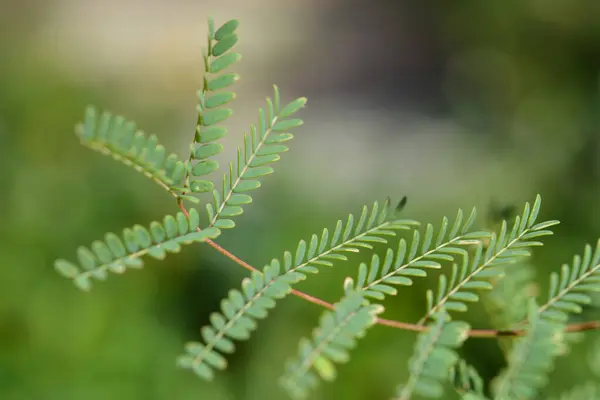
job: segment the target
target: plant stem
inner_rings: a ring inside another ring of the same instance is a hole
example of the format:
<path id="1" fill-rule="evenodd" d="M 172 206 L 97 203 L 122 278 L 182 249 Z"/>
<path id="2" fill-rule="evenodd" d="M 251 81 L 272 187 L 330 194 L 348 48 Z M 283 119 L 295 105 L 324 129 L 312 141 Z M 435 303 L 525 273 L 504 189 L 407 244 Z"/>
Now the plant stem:
<path id="1" fill-rule="evenodd" d="M 468 333 L 468 337 L 477 338 L 518 337 L 525 335 L 527 333 L 524 329 L 506 330 L 484 329 L 471 329 Z M 380 325 L 405 330 L 416 332 L 423 332 L 428 330 L 427 326 L 392 320 L 377 318 L 376 323 Z M 242 267 L 252 272 L 258 270 L 249 264 L 208 238 L 205 242 L 223 255 Z M 600 321 L 589 321 L 580 323 L 570 324 L 565 327 L 565 332 L 569 333 L 600 329 Z M 312 303 L 331 310 L 335 307 L 330 303 L 300 291 L 292 289 L 291 294 Z M 179 207 L 184 214 L 189 218 L 189 214 L 183 203 L 183 199 L 178 199 L 177 202 Z M 198 227 L 197 231 L 202 231 Z"/>

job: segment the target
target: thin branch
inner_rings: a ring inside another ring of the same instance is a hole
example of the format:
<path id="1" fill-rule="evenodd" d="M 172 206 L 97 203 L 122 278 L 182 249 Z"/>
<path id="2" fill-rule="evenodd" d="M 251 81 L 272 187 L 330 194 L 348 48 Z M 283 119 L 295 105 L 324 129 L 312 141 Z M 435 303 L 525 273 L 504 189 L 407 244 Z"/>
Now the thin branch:
<path id="1" fill-rule="evenodd" d="M 526 330 L 522 329 L 508 330 L 482 329 L 473 329 L 468 332 L 468 336 L 474 338 L 518 337 L 527 334 Z M 416 332 L 423 332 L 430 329 L 426 326 L 381 318 L 377 318 L 376 323 L 380 325 L 405 330 Z M 258 271 L 258 270 L 213 241 L 209 239 L 204 241 L 223 255 L 249 271 Z M 565 326 L 565 332 L 569 333 L 600 329 L 600 320 L 572 324 Z M 312 303 L 331 310 L 335 307 L 330 303 L 300 291 L 292 289 L 291 294 Z M 178 199 L 177 202 L 179 207 L 184 214 L 189 218 L 189 214 L 183 203 L 183 199 Z M 197 231 L 202 231 L 198 227 Z"/>

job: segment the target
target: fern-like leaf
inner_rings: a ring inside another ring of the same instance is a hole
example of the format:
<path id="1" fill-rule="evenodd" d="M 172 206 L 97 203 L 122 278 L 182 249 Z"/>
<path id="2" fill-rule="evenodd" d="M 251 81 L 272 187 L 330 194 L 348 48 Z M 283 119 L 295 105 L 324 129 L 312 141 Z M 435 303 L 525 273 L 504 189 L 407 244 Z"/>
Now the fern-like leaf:
<path id="1" fill-rule="evenodd" d="M 459 357 L 456 351 L 468 337 L 469 325 L 465 322 L 459 321 L 445 322 L 446 318 L 441 315 L 437 315 L 434 321 L 428 325 L 429 329 L 418 336 L 413 354 L 409 361 L 409 369 L 410 375 L 408 381 L 397 388 L 395 400 L 407 400 L 412 398 L 413 394 L 429 398 L 441 398 L 444 393 L 444 384 L 449 381 L 449 370 L 458 362 Z"/>
<path id="2" fill-rule="evenodd" d="M 539 313 L 535 300 L 531 297 L 528 307 L 528 321 L 527 332 L 525 336 L 517 340 L 509 354 L 507 367 L 500 375 L 494 383 L 492 389 L 495 400 L 532 399 L 536 397 L 538 390 L 546 385 L 548 380 L 547 376 L 553 367 L 555 359 L 563 342 L 563 325 L 542 319 Z"/>
<path id="3" fill-rule="evenodd" d="M 76 286 L 82 290 L 89 291 L 92 287 L 91 279 L 105 280 L 110 272 L 121 274 L 125 272 L 127 268 L 142 268 L 144 263 L 141 257 L 146 255 L 158 259 L 164 259 L 167 253 L 176 253 L 180 251 L 182 245 L 213 239 L 219 236 L 220 230 L 216 228 L 211 228 L 198 231 L 199 215 L 196 209 L 190 209 L 189 218 L 179 211 L 175 216 L 169 215 L 165 216 L 162 222 L 153 221 L 147 229 L 139 224 L 123 230 L 122 238 L 113 233 L 107 233 L 103 241 L 98 240 L 93 242 L 89 248 L 82 246 L 77 249 L 78 264 L 62 259 L 55 260 L 55 269 L 62 275 L 73 280 Z"/>
<path id="4" fill-rule="evenodd" d="M 439 277 L 437 296 L 434 297 L 433 290 L 428 290 L 426 294 L 427 302 L 427 311 L 424 317 L 418 323 L 423 324 L 429 317 L 441 310 L 460 312 L 466 312 L 468 308 L 467 303 L 477 302 L 479 297 L 473 290 L 489 290 L 493 288 L 489 280 L 503 276 L 505 266 L 530 255 L 530 247 L 541 246 L 542 242 L 533 239 L 553 234 L 548 228 L 559 223 L 558 221 L 547 221 L 535 224 L 541 204 L 541 198 L 538 194 L 532 208 L 528 202 L 526 203 L 522 214 L 516 218 L 511 231 L 507 232 L 507 224 L 504 220 L 499 234 L 492 234 L 488 247 L 484 254 L 482 245 L 478 245 L 470 260 L 465 257 L 461 265 L 453 264 L 450 280 L 444 274 Z"/>
<path id="5" fill-rule="evenodd" d="M 198 91 L 199 103 L 197 107 L 198 115 L 195 137 L 190 149 L 189 168 L 185 183 L 191 192 L 210 192 L 214 186 L 211 181 L 203 179 L 190 179 L 190 175 L 196 178 L 206 176 L 218 169 L 219 165 L 217 161 L 211 158 L 222 152 L 223 146 L 217 141 L 226 135 L 228 129 L 220 124 L 233 114 L 232 108 L 223 107 L 234 100 L 236 96 L 234 92 L 228 91 L 223 91 L 239 80 L 240 76 L 236 73 L 222 73 L 228 68 L 241 59 L 241 54 L 230 51 L 237 42 L 238 38 L 235 32 L 239 24 L 238 20 L 229 20 L 215 31 L 213 19 L 209 19 L 208 48 L 204 55 L 205 75 L 202 89 Z"/>
<path id="6" fill-rule="evenodd" d="M 237 162 L 235 168 L 232 162 L 229 167 L 229 173 L 223 177 L 222 192 L 213 189 L 213 204 L 207 204 L 207 209 L 210 222 L 209 226 L 221 228 L 232 228 L 236 225 L 231 218 L 243 213 L 242 205 L 250 203 L 252 199 L 247 193 L 260 187 L 259 178 L 273 173 L 273 168 L 268 165 L 280 160 L 280 154 L 287 151 L 288 147 L 283 143 L 293 138 L 290 130 L 299 126 L 304 122 L 300 119 L 289 117 L 306 105 L 306 98 L 299 98 L 281 108 L 279 89 L 274 85 L 274 99 L 267 98 L 267 111 L 259 109 L 259 121 L 257 126 L 251 125 L 250 134 L 244 134 L 244 145 L 242 149 L 237 148 Z"/>
<path id="7" fill-rule="evenodd" d="M 86 111 L 84 121 L 76 126 L 76 132 L 83 145 L 102 154 L 110 156 L 126 165 L 134 168 L 173 194 L 173 188 L 183 179 L 185 172 L 185 164 L 173 153 L 167 155 L 165 148 L 158 142 L 158 138 L 154 135 L 149 136 L 136 129 L 136 123 L 126 120 L 121 116 L 115 116 L 108 112 L 103 112 L 100 116 L 96 108 L 89 106 Z"/>
<path id="8" fill-rule="evenodd" d="M 324 229 L 320 237 L 313 234 L 310 241 L 300 241 L 294 255 L 288 251 L 284 252 L 283 261 L 274 259 L 260 271 L 253 271 L 251 278 L 243 279 L 241 291 L 237 290 L 231 291 L 228 298 L 221 303 L 221 313 L 215 313 L 211 319 L 211 326 L 204 327 L 201 332 L 204 343 L 191 342 L 186 349 L 186 354 L 180 357 L 179 365 L 184 368 L 191 369 L 201 378 L 211 379 L 213 375 L 212 368 L 226 368 L 221 353 L 228 353 L 234 351 L 232 340 L 246 340 L 253 329 L 257 319 L 266 317 L 268 310 L 274 307 L 277 300 L 288 295 L 291 291 L 292 285 L 306 278 L 307 273 L 317 273 L 320 266 L 332 266 L 334 261 L 347 260 L 346 252 L 358 252 L 360 248 L 372 248 L 372 243 L 387 243 L 386 236 L 394 236 L 396 230 L 408 229 L 417 224 L 415 221 L 390 219 L 390 204 L 388 199 L 381 209 L 376 201 L 370 211 L 365 206 L 356 224 L 354 216 L 350 214 L 345 225 L 339 220 L 331 236 L 328 229 Z"/>
<path id="9" fill-rule="evenodd" d="M 346 294 L 340 302 L 334 305 L 334 309 L 323 313 L 318 327 L 314 329 L 311 339 L 301 338 L 299 345 L 299 353 L 296 359 L 286 361 L 285 371 L 280 382 L 293 398 L 305 398 L 311 389 L 315 388 L 319 381 L 318 377 L 329 382 L 336 378 L 336 369 L 334 363 L 346 363 L 349 358 L 349 351 L 355 347 L 357 339 L 361 338 L 365 335 L 368 328 L 375 324 L 377 315 L 383 311 L 383 306 L 365 303 L 365 299 L 360 291 L 353 291 Z"/>
<path id="10" fill-rule="evenodd" d="M 360 264 L 355 288 L 365 290 L 365 296 L 379 300 L 383 300 L 386 295 L 396 295 L 397 291 L 394 286 L 401 285 L 409 286 L 413 284 L 412 277 L 423 277 L 427 275 L 426 269 L 441 269 L 440 261 L 454 261 L 456 256 L 467 257 L 467 251 L 461 246 L 477 244 L 483 239 L 488 237 L 489 233 L 481 231 L 475 232 L 468 232 L 477 215 L 474 207 L 467 220 L 463 222 L 463 211 L 459 210 L 454 223 L 448 233 L 449 221 L 445 216 L 434 242 L 434 230 L 432 225 L 428 223 L 422 241 L 420 231 L 414 230 L 410 247 L 404 239 L 400 240 L 395 256 L 393 251 L 388 248 L 382 264 L 379 255 L 374 254 L 369 265 L 365 263 Z"/>
<path id="11" fill-rule="evenodd" d="M 583 256 L 575 255 L 571 267 L 566 264 L 562 265 L 560 275 L 553 271 L 550 277 L 550 284 L 547 302 L 541 306 L 539 310 L 543 318 L 551 319 L 561 322 L 567 321 L 569 313 L 582 313 L 582 305 L 589 305 L 592 301 L 591 294 L 600 292 L 600 240 L 598 240 L 594 251 L 590 245 L 586 245 L 584 251 Z"/>
<path id="12" fill-rule="evenodd" d="M 492 326 L 497 329 L 509 329 L 527 318 L 527 306 L 529 298 L 536 295 L 538 289 L 535 280 L 535 268 L 531 263 L 524 261 L 506 267 L 504 276 L 493 284 L 493 288 L 489 293 L 486 299 L 486 308 L 491 318 Z"/>
<path id="13" fill-rule="evenodd" d="M 466 363 L 462 358 L 450 371 L 450 382 L 454 385 L 456 392 L 460 395 L 463 400 L 486 400 L 486 397 L 484 393 L 484 381 L 474 367 Z"/>

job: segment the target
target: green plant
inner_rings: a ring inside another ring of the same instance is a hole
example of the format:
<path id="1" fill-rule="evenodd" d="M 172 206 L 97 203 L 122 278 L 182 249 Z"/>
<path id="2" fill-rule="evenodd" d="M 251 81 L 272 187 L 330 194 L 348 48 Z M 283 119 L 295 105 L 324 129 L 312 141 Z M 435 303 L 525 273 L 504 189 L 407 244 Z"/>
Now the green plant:
<path id="1" fill-rule="evenodd" d="M 208 244 L 251 272 L 238 289 L 232 289 L 200 333 L 200 339 L 188 343 L 177 364 L 208 380 L 227 367 L 226 355 L 235 352 L 235 341 L 247 340 L 278 300 L 292 294 L 327 309 L 310 337 L 300 340 L 298 354 L 286 364 L 280 383 L 292 397 L 303 398 L 322 380 L 335 380 L 337 363 L 348 362 L 352 348 L 375 324 L 419 332 L 413 354 L 408 363 L 409 380 L 397 387 L 395 399 L 409 399 L 415 395 L 440 399 L 451 384 L 463 399 L 533 399 L 546 382 L 556 357 L 565 355 L 566 333 L 598 328 L 600 323 L 595 321 L 568 325 L 569 315 L 581 313 L 582 306 L 591 302 L 590 293 L 600 291 L 600 240 L 595 249 L 586 245 L 583 257 L 575 256 L 571 266 L 563 266 L 560 274 L 551 274 L 549 297 L 544 301 L 524 287 L 533 279 L 525 259 L 559 221 L 538 221 L 541 204 L 540 195 L 510 222 L 502 219 L 496 232 L 474 228 L 476 209 L 467 214 L 460 209 L 452 222 L 445 217 L 437 230 L 430 223 L 421 231 L 419 222 L 399 217 L 407 198 L 393 206 L 390 200 L 363 208 L 357 219 L 352 215 L 306 240 L 300 240 L 295 250 L 275 259 L 261 269 L 254 268 L 214 242 L 225 230 L 235 227 L 234 217 L 243 214 L 243 206 L 253 201 L 249 193 L 261 186 L 261 178 L 274 172 L 272 166 L 288 148 L 286 143 L 294 137 L 290 132 L 303 123 L 293 116 L 306 105 L 303 97 L 282 105 L 278 87 L 245 137 L 219 188 L 207 177 L 219 167 L 214 157 L 224 149 L 218 140 L 228 133 L 222 124 L 233 112 L 228 106 L 236 97 L 228 88 L 240 78 L 236 73 L 225 72 L 242 57 L 232 50 L 237 41 L 237 20 L 231 20 L 216 30 L 210 20 L 203 87 L 198 93 L 198 122 L 187 160 L 168 153 L 155 136 L 147 136 L 123 118 L 89 108 L 77 131 L 82 144 L 138 170 L 173 196 L 180 211 L 144 226 L 138 224 L 124 229 L 121 235 L 107 233 L 103 239 L 77 249 L 77 263 L 61 259 L 55 261 L 55 269 L 82 290 L 91 291 L 94 280 L 106 280 L 110 273 L 122 274 L 130 268 L 142 268 L 144 255 L 163 260 L 167 254 L 180 251 L 183 245 L 199 242 Z M 344 295 L 335 305 L 293 289 L 293 285 L 324 268 L 347 260 L 346 252 L 372 251 L 371 262 L 359 264 L 357 277 L 344 280 Z M 427 311 L 417 323 L 409 323 L 379 318 L 386 296 L 395 296 L 402 287 L 437 270 L 446 271 L 438 274 L 438 289 L 426 291 Z M 504 347 L 508 365 L 487 390 L 476 370 L 459 357 L 458 350 L 469 337 L 512 338 Z M 456 317 L 480 300 L 494 311 L 496 329 L 478 330 Z M 199 203 L 196 193 L 210 193 L 213 201 L 206 205 L 206 223 L 202 222 L 199 210 L 186 206 L 185 202 Z M 596 388 L 590 384 L 565 395 L 581 399 Z M 401 238 L 393 248 L 388 243 L 400 230 L 412 233 L 412 239 Z M 374 246 L 385 246 L 385 254 L 381 257 Z"/>

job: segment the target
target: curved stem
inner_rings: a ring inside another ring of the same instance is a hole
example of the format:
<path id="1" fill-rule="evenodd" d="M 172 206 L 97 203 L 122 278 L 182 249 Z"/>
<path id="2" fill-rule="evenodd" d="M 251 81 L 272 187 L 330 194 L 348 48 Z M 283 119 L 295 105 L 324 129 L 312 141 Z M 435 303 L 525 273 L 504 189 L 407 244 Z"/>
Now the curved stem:
<path id="1" fill-rule="evenodd" d="M 468 333 L 468 337 L 477 338 L 518 337 L 528 333 L 523 329 L 506 330 L 484 329 L 471 329 Z M 389 327 L 416 332 L 423 332 L 429 329 L 427 326 L 392 320 L 377 318 L 376 324 Z M 250 271 L 257 271 L 257 269 L 233 254 L 218 244 L 208 238 L 205 242 L 223 255 L 244 268 Z M 566 333 L 579 332 L 600 329 L 600 320 L 566 325 L 565 330 Z M 330 303 L 300 291 L 292 289 L 291 294 L 312 303 L 331 310 L 335 307 Z M 183 203 L 182 199 L 178 199 L 177 202 L 180 209 L 187 216 L 189 216 L 188 212 Z M 197 228 L 198 232 L 202 229 Z"/>

